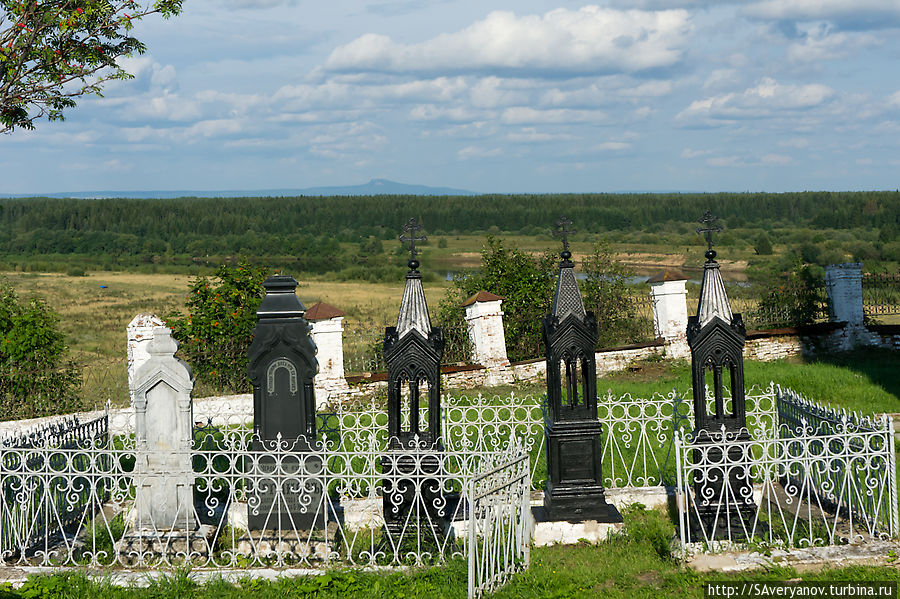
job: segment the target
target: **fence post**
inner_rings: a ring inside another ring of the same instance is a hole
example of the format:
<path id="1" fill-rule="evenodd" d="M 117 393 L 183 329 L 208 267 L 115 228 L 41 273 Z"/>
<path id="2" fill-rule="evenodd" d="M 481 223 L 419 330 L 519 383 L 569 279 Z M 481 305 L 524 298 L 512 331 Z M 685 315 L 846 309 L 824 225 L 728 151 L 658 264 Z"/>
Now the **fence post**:
<path id="1" fill-rule="evenodd" d="M 826 266 L 825 281 L 829 304 L 829 311 L 832 322 L 846 322 L 839 349 L 851 349 L 865 342 L 864 314 L 862 294 L 862 263 L 843 263 Z"/>
<path id="2" fill-rule="evenodd" d="M 469 509 L 468 532 L 468 591 L 467 595 L 468 599 L 474 599 L 475 595 L 476 579 L 476 561 L 477 557 L 476 552 L 476 535 L 475 531 L 476 527 L 475 519 L 476 515 L 476 506 L 474 477 L 468 482 L 468 505 Z"/>
<path id="3" fill-rule="evenodd" d="M 687 304 L 686 277 L 681 273 L 672 269 L 665 269 L 647 280 L 650 285 L 653 304 L 654 324 L 657 336 L 662 338 L 666 345 L 666 353 L 673 358 L 683 358 L 691 355 L 686 336 L 688 315 Z"/>

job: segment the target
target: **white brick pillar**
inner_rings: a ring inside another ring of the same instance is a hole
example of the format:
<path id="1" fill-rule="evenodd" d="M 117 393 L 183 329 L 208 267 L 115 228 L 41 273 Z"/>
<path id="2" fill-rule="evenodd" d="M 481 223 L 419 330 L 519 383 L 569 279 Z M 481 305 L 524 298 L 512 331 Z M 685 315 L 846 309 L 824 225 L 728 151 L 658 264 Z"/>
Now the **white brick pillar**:
<path id="1" fill-rule="evenodd" d="M 314 379 L 316 390 L 317 407 L 327 403 L 330 396 L 346 394 L 349 390 L 344 371 L 343 348 L 342 336 L 343 330 L 342 324 L 344 313 L 331 305 L 320 302 L 310 307 L 304 317 L 312 324 L 312 336 L 317 349 L 316 357 L 319 365 L 319 370 Z"/>
<path id="2" fill-rule="evenodd" d="M 847 323 L 841 334 L 841 349 L 851 349 L 856 346 L 867 342 L 867 332 L 864 326 L 864 315 L 862 295 L 862 263 L 844 263 L 826 266 L 825 281 L 830 308 L 830 317 L 833 322 L 843 322 Z"/>
<path id="3" fill-rule="evenodd" d="M 153 327 L 165 326 L 164 321 L 152 314 L 137 314 L 126 327 L 127 339 L 127 366 L 129 393 L 132 405 L 134 404 L 134 392 L 135 386 L 134 377 L 137 370 L 150 359 L 147 348 L 153 338 Z"/>
<path id="4" fill-rule="evenodd" d="M 690 351 L 686 337 L 688 312 L 687 307 L 686 277 L 679 272 L 671 269 L 666 269 L 649 279 L 654 312 L 654 325 L 658 336 L 662 337 L 666 345 L 666 354 L 674 358 L 689 357 Z"/>
<path id="5" fill-rule="evenodd" d="M 468 299 L 463 303 L 472 352 L 472 358 L 474 362 L 490 369 L 498 368 L 503 369 L 509 365 L 504 334 L 501 305 L 504 298 L 485 291 L 481 291 Z"/>
<path id="6" fill-rule="evenodd" d="M 825 280 L 827 292 L 831 308 L 832 320 L 836 322 L 845 322 L 852 326 L 863 326 L 862 277 L 862 263 L 844 263 L 826 266 Z"/>

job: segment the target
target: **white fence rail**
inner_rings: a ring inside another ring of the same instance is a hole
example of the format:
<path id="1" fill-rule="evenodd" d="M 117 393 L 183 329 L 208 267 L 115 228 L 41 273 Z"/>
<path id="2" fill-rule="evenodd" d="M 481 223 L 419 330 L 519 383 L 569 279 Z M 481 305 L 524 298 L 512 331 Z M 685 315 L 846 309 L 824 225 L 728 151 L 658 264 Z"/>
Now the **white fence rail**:
<path id="1" fill-rule="evenodd" d="M 697 440 L 681 433 L 676 437 L 677 497 L 681 542 L 686 549 L 711 550 L 736 544 L 752 543 L 786 547 L 808 547 L 862 542 L 899 536 L 894 433 L 890 418 L 831 418 L 838 414 L 806 401 L 797 394 L 779 389 L 777 436 L 714 432 L 710 438 Z M 804 414 L 816 416 L 808 420 Z"/>

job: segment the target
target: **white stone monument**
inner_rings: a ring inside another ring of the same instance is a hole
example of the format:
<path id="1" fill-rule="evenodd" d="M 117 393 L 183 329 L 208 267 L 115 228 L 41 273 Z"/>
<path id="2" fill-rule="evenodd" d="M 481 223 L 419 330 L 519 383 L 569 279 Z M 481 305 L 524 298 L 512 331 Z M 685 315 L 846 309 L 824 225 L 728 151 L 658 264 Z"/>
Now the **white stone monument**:
<path id="1" fill-rule="evenodd" d="M 862 293 L 862 263 L 843 263 L 826 266 L 825 283 L 831 311 L 830 318 L 833 322 L 843 322 L 847 324 L 842 332 L 841 349 L 849 349 L 866 342 L 867 332 L 864 326 L 864 313 Z"/>
<path id="2" fill-rule="evenodd" d="M 503 325 L 502 297 L 486 291 L 480 291 L 463 302 L 473 362 L 484 366 L 487 370 L 486 385 L 506 384 L 512 381 L 511 374 L 506 372 L 510 364 L 508 358 Z"/>
<path id="3" fill-rule="evenodd" d="M 317 408 L 328 402 L 329 397 L 346 394 L 350 391 L 345 376 L 344 368 L 342 334 L 343 330 L 342 322 L 345 313 L 335 307 L 323 302 L 318 302 L 306 310 L 305 317 L 307 321 L 311 323 L 313 340 L 317 348 L 316 358 L 320 367 L 314 379 L 314 385 L 316 390 Z"/>
<path id="4" fill-rule="evenodd" d="M 136 460 L 134 472 L 135 486 L 135 528 L 139 530 L 167 531 L 178 530 L 194 530 L 197 526 L 193 505 L 193 490 L 194 476 L 191 459 L 191 451 L 193 428 L 191 392 L 193 383 L 190 369 L 184 362 L 174 357 L 178 346 L 167 326 L 153 327 L 153 337 L 146 347 L 149 359 L 138 368 L 134 375 L 134 393 Z"/>
<path id="5" fill-rule="evenodd" d="M 688 317 L 686 295 L 687 297 L 686 285 L 687 277 L 675 270 L 668 268 L 649 278 L 647 282 L 651 285 L 651 293 L 653 304 L 654 324 L 657 335 L 663 339 L 666 345 L 666 352 L 668 356 L 675 358 L 687 358 L 690 354 L 686 334 Z"/>
<path id="6" fill-rule="evenodd" d="M 134 375 L 137 369 L 150 359 L 147 347 L 152 339 L 154 327 L 165 326 L 164 322 L 154 314 L 145 313 L 136 315 L 128 325 L 126 329 L 127 335 L 127 365 L 129 392 L 132 405 L 134 401 Z"/>

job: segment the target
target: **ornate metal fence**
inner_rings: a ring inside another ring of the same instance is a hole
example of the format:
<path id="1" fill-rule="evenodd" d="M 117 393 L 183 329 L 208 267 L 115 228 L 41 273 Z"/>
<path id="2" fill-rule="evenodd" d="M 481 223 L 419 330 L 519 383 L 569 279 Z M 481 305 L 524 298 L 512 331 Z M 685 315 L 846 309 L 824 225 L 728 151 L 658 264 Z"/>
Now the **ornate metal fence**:
<path id="1" fill-rule="evenodd" d="M 471 480 L 468 496 L 471 501 L 468 524 L 469 568 L 469 597 L 480 596 L 486 591 L 491 592 L 504 585 L 512 574 L 528 567 L 530 556 L 531 530 L 530 482 L 528 458 L 526 454 L 500 455 L 495 459 L 495 465 L 491 467 L 490 461 L 485 461 L 482 472 Z"/>
<path id="2" fill-rule="evenodd" d="M 900 274 L 877 274 L 867 273 L 863 275 L 862 284 L 863 306 L 865 316 L 872 319 L 883 316 L 900 315 Z"/>
<path id="3" fill-rule="evenodd" d="M 315 568 L 322 565 L 389 566 L 432 564 L 459 557 L 467 558 L 476 577 L 470 588 L 475 594 L 494 588 L 527 563 L 529 536 L 527 529 L 530 486 L 527 453 L 510 435 L 501 448 L 480 447 L 476 452 L 450 440 L 444 449 L 388 450 L 385 413 L 375 405 L 320 415 L 320 434 L 309 449 L 281 439 L 266 451 L 253 451 L 253 426 L 244 402 L 234 402 L 222 414 L 203 414 L 195 430 L 193 448 L 169 451 L 173 458 L 188 457 L 193 465 L 193 506 L 177 506 L 178 519 L 160 523 L 139 506 L 165 500 L 168 483 L 165 472 L 148 473 L 135 466 L 147 457 L 128 431 L 115 437 L 85 435 L 75 444 L 55 447 L 7 446 L 0 448 L 0 478 L 4 486 L 0 541 L 0 555 L 8 564 L 50 566 L 61 565 L 147 567 L 244 568 L 250 567 Z M 479 430 L 496 431 L 492 422 L 468 421 L 459 427 L 459 440 L 480 437 Z M 250 525 L 255 517 L 263 524 Z"/>
<path id="4" fill-rule="evenodd" d="M 7 437 L 0 440 L 0 539 L 1 555 L 5 555 L 7 548 L 14 548 L 20 555 L 38 549 L 41 542 L 62 535 L 65 529 L 82 518 L 91 506 L 91 497 L 86 487 L 84 473 L 90 470 L 92 464 L 90 458 L 84 454 L 70 455 L 74 451 L 95 445 L 108 443 L 108 417 L 104 416 L 83 423 L 76 417 L 68 417 L 30 430 L 22 434 Z M 102 485 L 98 492 L 105 498 L 109 491 Z M 57 506 L 66 506 L 60 511 Z"/>
<path id="5" fill-rule="evenodd" d="M 686 550 L 707 550 L 736 543 L 759 543 L 771 546 L 804 547 L 852 543 L 898 536 L 897 489 L 893 430 L 890 418 L 863 418 L 831 411 L 811 403 L 792 392 L 779 389 L 777 393 L 778 434 L 742 440 L 735 434 L 722 432 L 712 435 L 712 442 L 697 442 L 681 432 L 676 436 L 677 498 L 681 541 Z M 753 499 L 734 496 L 730 484 L 721 484 L 723 480 L 751 480 Z M 697 489 L 705 489 L 707 494 L 698 497 Z M 714 514 L 712 522 L 708 521 L 710 510 Z"/>

